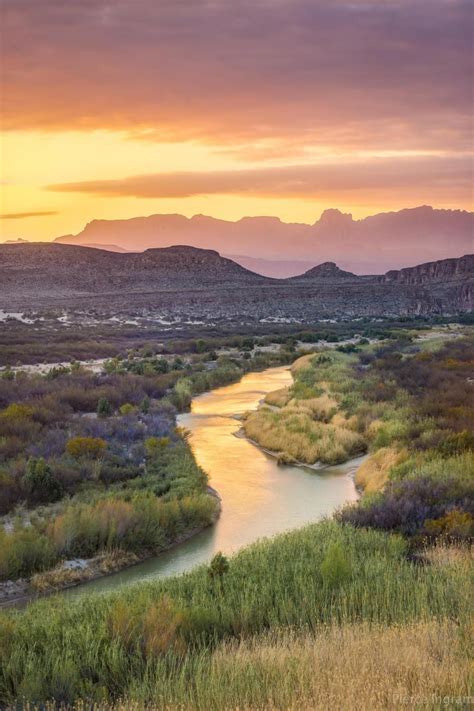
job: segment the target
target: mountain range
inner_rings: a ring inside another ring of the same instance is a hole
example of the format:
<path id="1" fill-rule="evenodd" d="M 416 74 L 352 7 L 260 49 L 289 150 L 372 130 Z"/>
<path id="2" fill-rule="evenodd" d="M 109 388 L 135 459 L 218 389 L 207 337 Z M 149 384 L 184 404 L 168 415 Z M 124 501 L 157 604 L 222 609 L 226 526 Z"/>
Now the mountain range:
<path id="1" fill-rule="evenodd" d="M 134 253 L 119 253 L 98 249 L 53 243 L 0 244 L 0 309 L 7 311 L 34 311 L 55 310 L 88 311 L 102 315 L 131 314 L 164 318 L 198 318 L 202 321 L 220 320 L 292 320 L 309 323 L 328 317 L 382 316 L 424 314 L 453 314 L 472 311 L 474 296 L 474 255 L 431 262 L 378 275 L 360 276 L 340 268 L 332 261 L 320 264 L 295 277 L 284 279 L 273 279 L 252 272 L 215 251 L 186 246 L 152 249 Z"/>
<path id="2" fill-rule="evenodd" d="M 379 273 L 413 264 L 460 256 L 473 252 L 474 234 L 474 213 L 460 210 L 443 210 L 421 205 L 421 207 L 377 214 L 357 221 L 336 209 L 326 210 L 315 224 L 285 223 L 275 217 L 246 217 L 236 222 L 225 221 L 202 215 L 189 218 L 175 214 L 160 214 L 123 220 L 93 220 L 78 234 L 58 237 L 55 242 L 97 247 L 114 251 L 142 251 L 146 249 L 183 244 L 216 251 L 261 274 L 281 278 L 296 275 L 316 264 L 327 261 L 336 261 L 342 269 L 361 274 Z"/>

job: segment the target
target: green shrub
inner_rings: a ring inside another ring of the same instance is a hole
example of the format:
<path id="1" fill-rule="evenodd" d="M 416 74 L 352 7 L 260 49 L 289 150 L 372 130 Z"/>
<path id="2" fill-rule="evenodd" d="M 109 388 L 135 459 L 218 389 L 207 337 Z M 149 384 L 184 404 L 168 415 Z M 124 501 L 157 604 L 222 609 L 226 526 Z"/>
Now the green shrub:
<path id="1" fill-rule="evenodd" d="M 59 558 L 51 541 L 44 535 L 39 534 L 37 530 L 32 527 L 18 529 L 11 533 L 0 533 L 0 579 L 4 580 L 30 576 L 35 572 L 41 571 L 53 566 Z"/>
<path id="2" fill-rule="evenodd" d="M 109 416 L 113 413 L 112 407 L 109 401 L 105 398 L 100 398 L 98 402 L 97 409 L 97 417 L 104 418 Z"/>
<path id="3" fill-rule="evenodd" d="M 330 588 L 335 588 L 339 587 L 347 581 L 351 575 L 351 567 L 350 562 L 340 542 L 335 542 L 330 545 L 322 562 L 320 568 L 322 578 L 325 585 Z"/>
<path id="4" fill-rule="evenodd" d="M 53 475 L 50 467 L 43 458 L 37 459 L 31 458 L 28 462 L 26 472 L 23 478 L 23 484 L 26 490 L 28 497 L 29 503 L 49 503 L 58 500 L 63 494 L 63 489 L 61 485 Z"/>

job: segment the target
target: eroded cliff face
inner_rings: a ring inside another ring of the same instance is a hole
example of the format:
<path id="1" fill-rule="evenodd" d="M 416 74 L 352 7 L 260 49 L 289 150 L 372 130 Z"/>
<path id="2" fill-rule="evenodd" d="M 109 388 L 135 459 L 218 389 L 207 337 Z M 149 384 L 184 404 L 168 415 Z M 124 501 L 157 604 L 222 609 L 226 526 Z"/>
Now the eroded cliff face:
<path id="1" fill-rule="evenodd" d="M 0 309 L 5 311 L 90 310 L 102 315 L 158 313 L 169 318 L 188 317 L 208 320 L 251 320 L 280 319 L 309 323 L 328 317 L 389 316 L 423 314 L 453 314 L 472 311 L 474 287 L 474 255 L 428 263 L 379 276 L 358 276 L 342 270 L 333 262 L 322 263 L 296 278 L 272 279 L 258 275 L 221 256 L 215 251 L 182 246 L 124 254 L 68 245 L 30 244 L 0 245 Z"/>
<path id="2" fill-rule="evenodd" d="M 405 268 L 400 270 L 392 270 L 377 278 L 382 283 L 415 284 L 424 284 L 438 282 L 447 282 L 457 279 L 462 279 L 474 275 L 474 255 L 466 255 L 460 258 L 454 258 L 425 263 L 414 267 Z"/>

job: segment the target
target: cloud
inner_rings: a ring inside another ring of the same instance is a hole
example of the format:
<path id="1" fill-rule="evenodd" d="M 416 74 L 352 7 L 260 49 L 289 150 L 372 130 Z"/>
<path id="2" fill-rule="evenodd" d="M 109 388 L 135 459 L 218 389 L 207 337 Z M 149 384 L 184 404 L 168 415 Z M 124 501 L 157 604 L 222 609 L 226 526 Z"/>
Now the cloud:
<path id="1" fill-rule="evenodd" d="M 0 219 L 7 220 L 17 219 L 32 218 L 55 215 L 59 214 L 59 211 L 47 210 L 42 211 L 27 212 L 11 213 L 6 213 L 0 214 Z"/>
<path id="2" fill-rule="evenodd" d="M 469 199 L 472 182 L 472 163 L 469 157 L 454 156 L 415 156 L 385 159 L 378 158 L 348 161 L 344 163 L 323 163 L 312 165 L 278 166 L 244 170 L 173 172 L 131 176 L 121 179 L 87 181 L 46 186 L 50 191 L 88 193 L 104 196 L 151 198 L 183 198 L 200 195 L 223 194 L 236 194 L 249 196 L 322 199 L 356 197 L 368 192 L 372 195 L 392 193 L 412 199 L 413 194 L 447 198 L 452 197 Z"/>
<path id="3" fill-rule="evenodd" d="M 271 140 L 284 154 L 286 145 L 322 145 L 344 149 L 360 147 L 463 151 L 469 143 L 472 92 L 471 35 L 472 6 L 469 0 L 317 0 L 183 0 L 84 0 L 67 4 L 61 0 L 3 0 L 2 80 L 4 97 L 3 122 L 6 130 L 120 129 L 147 140 L 193 140 L 243 149 L 257 140 Z"/>

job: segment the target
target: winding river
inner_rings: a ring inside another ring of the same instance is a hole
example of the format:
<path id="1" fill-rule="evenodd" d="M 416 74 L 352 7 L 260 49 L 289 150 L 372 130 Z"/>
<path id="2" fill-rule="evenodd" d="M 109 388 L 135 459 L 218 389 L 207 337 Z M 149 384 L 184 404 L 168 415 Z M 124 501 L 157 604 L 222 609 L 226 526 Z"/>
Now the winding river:
<path id="1" fill-rule="evenodd" d="M 230 554 L 262 537 L 266 537 L 313 522 L 332 512 L 343 503 L 356 500 L 357 495 L 353 481 L 353 475 L 358 465 L 358 459 L 336 467 L 326 467 L 317 471 L 308 468 L 277 465 L 275 458 L 263 452 L 243 437 L 237 435 L 240 429 L 239 416 L 248 410 L 255 409 L 267 392 L 292 384 L 292 378 L 288 367 L 278 367 L 244 376 L 240 382 L 200 395 L 193 400 L 191 412 L 179 416 L 177 423 L 190 431 L 190 439 L 197 461 L 209 475 L 210 485 L 217 490 L 222 500 L 222 513 L 217 524 L 167 552 L 117 573 L 69 590 L 64 594 L 75 595 L 94 591 L 107 591 L 136 582 L 183 572 L 201 563 L 208 562 L 217 551 Z"/>

